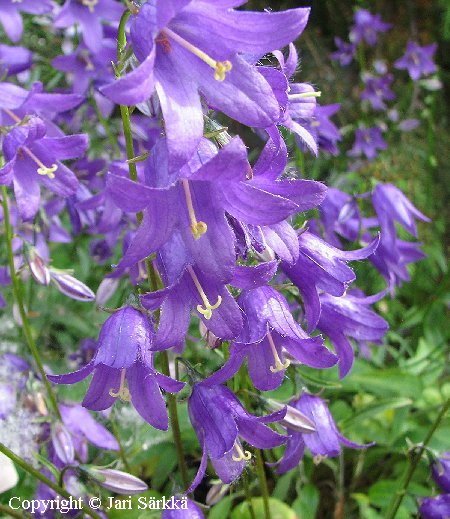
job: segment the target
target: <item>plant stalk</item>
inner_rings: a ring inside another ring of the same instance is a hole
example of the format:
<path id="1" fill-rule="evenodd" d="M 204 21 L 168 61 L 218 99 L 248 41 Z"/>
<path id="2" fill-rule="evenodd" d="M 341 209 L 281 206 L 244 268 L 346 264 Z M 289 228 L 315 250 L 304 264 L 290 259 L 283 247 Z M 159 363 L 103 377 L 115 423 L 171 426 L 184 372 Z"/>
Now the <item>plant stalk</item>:
<path id="1" fill-rule="evenodd" d="M 397 491 L 394 495 L 386 515 L 386 519 L 394 519 L 403 500 L 416 469 L 428 444 L 441 422 L 450 407 L 450 397 L 443 406 L 427 434 L 424 440 L 418 448 L 416 453 L 412 452 L 410 459 L 409 464 L 404 476 L 402 485 L 400 490 Z"/>
<path id="2" fill-rule="evenodd" d="M 265 514 L 265 519 L 271 519 L 270 505 L 269 498 L 269 493 L 266 475 L 265 473 L 264 462 L 262 454 L 260 450 L 256 448 L 255 452 L 257 464 L 257 468 L 258 476 L 260 482 L 264 508 Z"/>
<path id="3" fill-rule="evenodd" d="M 47 377 L 41 360 L 37 346 L 34 340 L 31 328 L 24 305 L 21 281 L 17 275 L 14 263 L 14 256 L 12 244 L 13 237 L 6 186 L 1 186 L 5 231 L 6 245 L 8 261 L 11 278 L 14 297 L 17 304 L 22 324 L 22 328 L 28 345 L 36 364 L 46 390 L 52 409 L 60 421 L 61 417 L 59 410 L 55 394 Z"/>

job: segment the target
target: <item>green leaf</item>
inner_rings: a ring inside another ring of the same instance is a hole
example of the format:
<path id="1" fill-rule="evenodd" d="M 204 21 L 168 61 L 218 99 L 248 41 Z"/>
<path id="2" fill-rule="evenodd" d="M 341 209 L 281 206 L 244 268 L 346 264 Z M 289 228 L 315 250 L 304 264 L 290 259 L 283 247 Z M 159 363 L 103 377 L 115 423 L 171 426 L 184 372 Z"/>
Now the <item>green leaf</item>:
<path id="1" fill-rule="evenodd" d="M 233 496 L 227 496 L 218 503 L 211 508 L 208 515 L 208 519 L 222 519 L 229 516 L 233 501 Z"/>
<path id="2" fill-rule="evenodd" d="M 299 495 L 293 503 L 293 508 L 298 516 L 302 519 L 315 519 L 319 502 L 319 492 L 315 486 L 311 484 L 307 484 L 303 486 L 302 485 Z"/>
<path id="3" fill-rule="evenodd" d="M 269 502 L 271 517 L 271 519 L 298 519 L 295 512 L 285 504 L 277 499 L 273 498 L 269 498 Z M 246 501 L 236 507 L 231 514 L 231 519 L 253 519 L 250 510 L 250 503 Z M 258 497 L 251 500 L 255 516 L 257 519 L 265 517 L 263 497 Z"/>
<path id="4" fill-rule="evenodd" d="M 354 426 L 354 425 L 363 421 L 369 418 L 375 417 L 384 411 L 389 410 L 396 409 L 412 405 L 413 401 L 409 398 L 399 397 L 400 398 L 395 398 L 379 400 L 376 402 L 367 406 L 350 417 L 341 421 L 339 425 L 343 429 Z"/>

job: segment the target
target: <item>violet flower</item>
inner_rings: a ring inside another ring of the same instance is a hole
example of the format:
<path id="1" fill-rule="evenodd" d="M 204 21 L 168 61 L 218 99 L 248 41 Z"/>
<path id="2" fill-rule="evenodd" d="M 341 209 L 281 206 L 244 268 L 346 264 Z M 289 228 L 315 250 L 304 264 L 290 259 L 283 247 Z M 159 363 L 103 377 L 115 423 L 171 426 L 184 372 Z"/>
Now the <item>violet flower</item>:
<path id="1" fill-rule="evenodd" d="M 276 13 L 262 12 L 238 11 L 231 8 L 245 2 L 219 3 L 211 0 L 205 1 L 193 0 L 189 2 L 170 3 L 160 2 L 143 4 L 131 22 L 131 37 L 134 53 L 142 64 L 128 75 L 101 89 L 104 94 L 116 103 L 130 105 L 145 101 L 156 91 L 164 118 L 172 169 L 182 166 L 194 153 L 203 134 L 203 113 L 199 93 L 205 98 L 208 104 L 247 126 L 265 128 L 276 122 L 281 114 L 279 104 L 269 84 L 257 68 L 246 61 L 248 55 L 259 57 L 275 49 L 281 48 L 293 41 L 305 29 L 310 9 L 300 8 Z"/>
<path id="2" fill-rule="evenodd" d="M 330 55 L 331 59 L 338 61 L 342 66 L 346 66 L 350 64 L 355 56 L 356 50 L 356 46 L 354 43 L 350 43 L 343 41 L 340 37 L 335 37 L 334 41 L 337 48 L 337 50 Z"/>
<path id="3" fill-rule="evenodd" d="M 259 449 L 273 448 L 286 442 L 286 437 L 277 433 L 264 424 L 281 420 L 285 414 L 285 409 L 264 417 L 257 417 L 247 412 L 233 393 L 226 387 L 218 385 L 207 385 L 204 381 L 194 385 L 188 401 L 189 416 L 203 450 L 202 460 L 198 472 L 187 493 L 193 492 L 205 475 L 208 457 L 221 480 L 225 483 L 230 483 L 238 478 L 244 469 L 246 463 L 251 457 L 251 453 L 242 449 L 240 438 Z"/>
<path id="4" fill-rule="evenodd" d="M 84 407 L 93 410 L 103 410 L 111 407 L 117 398 L 126 401 L 131 401 L 139 414 L 150 424 L 159 429 L 168 430 L 168 417 L 164 399 L 161 393 L 160 387 L 169 392 L 178 392 L 184 384 L 163 375 L 154 370 L 151 350 L 153 335 L 152 325 L 146 315 L 128 305 L 118 310 L 105 321 L 100 332 L 97 351 L 94 358 L 86 366 L 75 372 L 64 375 L 53 375 L 48 377 L 51 381 L 61 384 L 71 384 L 79 382 L 94 372 L 92 381 L 82 403 Z"/>
<path id="5" fill-rule="evenodd" d="M 344 378 L 349 372 L 353 364 L 354 354 L 349 338 L 353 338 L 358 343 L 363 344 L 367 341 L 374 342 L 380 342 L 389 327 L 388 323 L 381 317 L 369 308 L 369 305 L 375 303 L 385 296 L 385 290 L 377 295 L 366 297 L 359 297 L 349 294 L 340 297 L 336 297 L 326 294 L 320 296 L 321 313 L 317 328 L 328 336 L 339 358 L 339 377 Z"/>
<path id="6" fill-rule="evenodd" d="M 450 452 L 446 452 L 440 457 L 435 462 L 432 467 L 432 472 L 433 478 L 440 487 L 444 492 L 450 493 Z"/>
<path id="7" fill-rule="evenodd" d="M 390 101 L 394 100 L 396 96 L 390 87 L 391 87 L 393 80 L 392 74 L 385 74 L 384 76 L 378 77 L 368 75 L 364 77 L 365 88 L 359 97 L 363 100 L 367 100 L 371 105 L 373 109 L 379 111 L 388 109 L 387 108 L 385 101 Z"/>
<path id="8" fill-rule="evenodd" d="M 319 463 L 324 459 L 338 456 L 341 451 L 341 445 L 351 448 L 360 449 L 367 448 L 373 444 L 362 445 L 352 442 L 345 437 L 340 433 L 328 408 L 324 400 L 319 397 L 311 395 L 307 393 L 303 393 L 300 398 L 291 402 L 290 405 L 297 409 L 313 422 L 316 428 L 314 432 L 303 433 L 287 428 L 289 435 L 284 454 L 278 465 L 277 471 L 280 475 L 296 467 L 303 457 L 305 446 L 311 451 L 315 464 Z"/>
<path id="9" fill-rule="evenodd" d="M 124 9 L 120 2 L 113 0 L 66 0 L 66 1 L 52 23 L 55 28 L 65 28 L 77 24 L 79 25 L 79 30 L 83 36 L 83 40 L 88 48 L 93 52 L 98 52 L 101 48 L 103 37 L 103 30 L 102 21 L 114 22 L 118 23 L 122 14 Z"/>
<path id="10" fill-rule="evenodd" d="M 52 0 L 41 0 L 37 2 L 34 0 L 19 0 L 21 1 L 0 0 L 0 20 L 4 30 L 8 37 L 14 42 L 18 42 L 22 36 L 23 30 L 23 21 L 20 12 L 23 12 L 31 14 L 40 15 L 51 12 L 53 8 L 53 4 Z"/>
<path id="11" fill-rule="evenodd" d="M 314 330 L 318 323 L 321 312 L 321 307 L 319 297 L 319 290 L 337 297 L 345 294 L 349 286 L 356 278 L 352 269 L 347 265 L 347 261 L 362 260 L 372 255 L 377 248 L 380 238 L 375 238 L 372 242 L 362 249 L 350 251 L 342 251 L 330 245 L 317 236 L 309 232 L 305 231 L 298 236 L 300 254 L 297 261 L 293 266 L 282 262 L 282 268 L 284 272 L 299 289 L 302 297 L 305 311 L 305 317 L 308 324 L 308 332 Z"/>
<path id="12" fill-rule="evenodd" d="M 198 506 L 191 500 L 183 496 L 181 499 L 173 498 L 179 509 L 164 509 L 161 515 L 161 519 L 204 519 L 205 516 L 199 506 Z"/>
<path id="13" fill-rule="evenodd" d="M 450 493 L 436 496 L 437 497 L 426 498 L 422 500 L 419 510 L 422 519 L 447 519 L 450 515 Z"/>
<path id="14" fill-rule="evenodd" d="M 332 155 L 337 155 L 339 151 L 336 144 L 342 139 L 341 133 L 337 127 L 330 119 L 334 114 L 338 112 L 340 108 L 340 104 L 321 105 L 317 105 L 312 118 L 305 126 L 305 127 L 311 134 L 317 143 L 320 151 L 323 151 Z"/>
<path id="15" fill-rule="evenodd" d="M 31 67 L 32 61 L 32 52 L 24 47 L 9 46 L 4 44 L 0 44 L 0 76 L 6 75 L 10 76 L 26 70 Z"/>
<path id="16" fill-rule="evenodd" d="M 394 62 L 394 67 L 398 69 L 406 69 L 413 80 L 415 81 L 419 80 L 422 76 L 428 75 L 434 73 L 437 69 L 433 59 L 435 53 L 437 48 L 437 44 L 433 43 L 429 45 L 423 46 L 418 45 L 415 41 L 408 41 L 406 50 L 404 56 Z"/>
<path id="17" fill-rule="evenodd" d="M 355 141 L 351 150 L 347 152 L 347 155 L 354 157 L 359 157 L 363 155 L 370 161 L 376 158 L 378 154 L 378 150 L 383 150 L 387 149 L 387 144 L 384 139 L 380 128 L 376 126 L 369 128 L 358 128 L 355 132 Z"/>
<path id="18" fill-rule="evenodd" d="M 364 40 L 369 46 L 375 46 L 378 40 L 378 33 L 388 31 L 392 26 L 392 24 L 384 22 L 379 14 L 372 15 L 367 9 L 359 9 L 355 12 L 354 19 L 354 24 L 350 32 L 350 39 L 353 43 L 358 44 Z"/>

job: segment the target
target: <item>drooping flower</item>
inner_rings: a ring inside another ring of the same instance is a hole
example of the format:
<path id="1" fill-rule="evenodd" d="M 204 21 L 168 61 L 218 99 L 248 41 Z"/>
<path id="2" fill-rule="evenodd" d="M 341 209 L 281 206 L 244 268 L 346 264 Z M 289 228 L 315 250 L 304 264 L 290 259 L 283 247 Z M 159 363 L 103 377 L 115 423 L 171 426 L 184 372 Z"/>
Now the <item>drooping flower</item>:
<path id="1" fill-rule="evenodd" d="M 20 12 L 23 12 L 31 14 L 40 15 L 51 12 L 53 8 L 52 0 L 41 0 L 37 2 L 34 0 L 24 0 L 16 1 L 2 0 L 0 3 L 0 22 L 7 36 L 14 42 L 18 42 L 22 36 L 23 30 L 23 21 Z"/>
<path id="2" fill-rule="evenodd" d="M 336 297 L 326 294 L 320 296 L 321 313 L 317 328 L 328 336 L 339 358 L 339 375 L 341 379 L 348 374 L 353 364 L 354 354 L 349 338 L 353 338 L 358 343 L 362 345 L 367 341 L 379 343 L 389 327 L 387 322 L 368 307 L 385 296 L 385 290 L 377 295 L 366 297 L 360 297 L 349 294 L 340 297 Z"/>
<path id="3" fill-rule="evenodd" d="M 423 499 L 419 509 L 422 519 L 447 519 L 450 515 L 450 493 L 446 494 L 439 495 L 435 497 L 427 498 Z"/>
<path id="4" fill-rule="evenodd" d="M 404 56 L 395 61 L 394 66 L 398 69 L 403 70 L 403 69 L 407 70 L 411 78 L 415 81 L 419 80 L 422 77 L 434 73 L 437 69 L 433 59 L 435 53 L 437 48 L 437 44 L 433 43 L 429 45 L 421 46 L 417 43 L 413 41 L 408 41 L 406 50 Z"/>
<path id="5" fill-rule="evenodd" d="M 372 242 L 362 249 L 351 251 L 342 251 L 330 245 L 316 235 L 307 231 L 300 234 L 298 238 L 300 254 L 297 261 L 293 266 L 282 262 L 282 268 L 285 273 L 299 289 L 303 299 L 304 309 L 309 332 L 314 330 L 319 320 L 321 309 L 319 294 L 319 290 L 337 297 L 344 295 L 348 287 L 356 279 L 355 272 L 347 265 L 347 261 L 362 260 L 373 254 L 379 244 L 379 238 L 375 238 Z"/>
<path id="6" fill-rule="evenodd" d="M 367 9 L 359 9 L 355 12 L 354 19 L 354 24 L 350 32 L 350 39 L 353 43 L 357 44 L 364 41 L 371 46 L 375 46 L 378 40 L 378 33 L 388 31 L 392 26 L 392 24 L 384 22 L 379 14 L 372 15 Z"/>
<path id="7" fill-rule="evenodd" d="M 156 90 L 164 118 L 172 169 L 181 166 L 189 160 L 195 151 L 203 134 L 203 113 L 199 93 L 205 98 L 208 104 L 243 124 L 254 127 L 265 128 L 276 122 L 281 114 L 279 104 L 268 82 L 245 58 L 251 55 L 257 59 L 268 52 L 281 48 L 293 41 L 305 29 L 310 9 L 301 8 L 275 13 L 260 13 L 234 10 L 233 7 L 245 2 L 225 2 L 192 0 L 173 3 L 153 2 L 144 4 L 133 18 L 131 24 L 131 37 L 134 53 L 142 64 L 131 73 L 101 90 L 107 97 L 120 104 L 134 104 L 147 100 Z"/>
<path id="8" fill-rule="evenodd" d="M 151 350 L 153 335 L 152 325 L 146 315 L 132 307 L 127 306 L 118 310 L 106 320 L 100 332 L 97 351 L 93 359 L 86 366 L 75 372 L 64 375 L 48 375 L 51 381 L 61 384 L 71 384 L 79 382 L 94 372 L 92 381 L 82 403 L 84 407 L 93 410 L 103 410 L 111 407 L 117 398 L 131 402 L 141 416 L 154 427 L 164 430 L 168 429 L 168 418 L 164 399 L 161 393 L 160 387 L 169 392 L 178 392 L 184 384 L 156 372 L 153 367 L 153 356 Z"/>
<path id="9" fill-rule="evenodd" d="M 189 416 L 203 450 L 202 460 L 198 472 L 187 493 L 193 492 L 205 475 L 208 456 L 222 482 L 230 483 L 239 477 L 243 470 L 247 461 L 251 458 L 251 453 L 243 450 L 240 438 L 259 449 L 273 448 L 286 442 L 286 437 L 277 433 L 264 424 L 281 420 L 285 414 L 285 409 L 264 417 L 257 417 L 247 412 L 232 391 L 226 387 L 218 385 L 209 385 L 201 382 L 194 385 L 188 401 Z"/>
<path id="10" fill-rule="evenodd" d="M 365 89 L 361 92 L 360 98 L 369 102 L 374 110 L 380 111 L 382 110 L 386 110 L 387 106 L 385 101 L 392 101 L 396 97 L 394 93 L 391 89 L 393 78 L 392 74 L 387 74 L 378 77 L 376 76 L 366 75 L 364 78 Z"/>
<path id="11" fill-rule="evenodd" d="M 355 132 L 355 141 L 351 150 L 347 154 L 353 157 L 358 157 L 365 155 L 368 160 L 374 160 L 378 154 L 378 150 L 383 150 L 387 149 L 387 144 L 382 135 L 381 129 L 377 126 L 374 127 L 366 128 L 358 128 Z"/>
<path id="12" fill-rule="evenodd" d="M 432 467 L 432 471 L 433 477 L 436 482 L 444 492 L 450 493 L 450 452 L 446 452 L 440 457 L 435 462 Z"/>
<path id="13" fill-rule="evenodd" d="M 284 454 L 278 465 L 277 471 L 280 475 L 296 467 L 303 457 L 305 447 L 309 449 L 314 458 L 314 463 L 319 463 L 324 459 L 338 456 L 341 451 L 341 445 L 351 448 L 361 449 L 369 447 L 372 444 L 366 445 L 361 445 L 350 441 L 340 433 L 328 408 L 324 400 L 319 397 L 307 393 L 303 393 L 300 398 L 291 402 L 290 405 L 297 409 L 313 422 L 315 426 L 316 430 L 312 432 L 299 432 L 293 429 L 287 428 L 288 438 Z"/>

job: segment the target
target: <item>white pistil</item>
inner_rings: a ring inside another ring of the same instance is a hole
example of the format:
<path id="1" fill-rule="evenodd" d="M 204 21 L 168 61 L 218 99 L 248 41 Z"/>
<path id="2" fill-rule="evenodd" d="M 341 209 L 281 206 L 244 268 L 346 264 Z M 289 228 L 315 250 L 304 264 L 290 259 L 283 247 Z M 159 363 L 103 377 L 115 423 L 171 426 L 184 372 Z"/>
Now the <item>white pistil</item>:
<path id="1" fill-rule="evenodd" d="M 290 102 L 291 101 L 299 100 L 312 97 L 317 97 L 315 98 L 321 97 L 321 91 L 313 91 L 311 92 L 307 92 L 295 94 L 288 94 L 288 98 Z"/>
<path id="2" fill-rule="evenodd" d="M 271 348 L 275 363 L 275 366 L 270 366 L 270 370 L 272 373 L 276 373 L 280 371 L 285 370 L 290 364 L 290 360 L 286 360 L 283 364 L 281 361 L 277 351 L 272 337 L 270 332 L 268 332 L 267 337 Z"/>
<path id="3" fill-rule="evenodd" d="M 235 443 L 234 448 L 236 449 L 237 455 L 237 457 L 234 453 L 232 456 L 232 460 L 236 462 L 243 461 L 247 461 L 251 459 L 252 455 L 249 451 L 243 451 L 243 450 L 240 445 L 236 442 Z"/>
<path id="4" fill-rule="evenodd" d="M 206 233 L 207 229 L 207 224 L 202 221 L 197 221 L 193 204 L 192 197 L 188 180 L 182 179 L 182 183 L 185 195 L 189 216 L 191 223 L 190 227 L 193 235 L 195 239 L 199 239 L 202 235 Z"/>
<path id="5" fill-rule="evenodd" d="M 224 81 L 227 72 L 229 72 L 232 68 L 232 64 L 229 60 L 223 61 L 219 61 L 215 60 L 208 55 L 180 36 L 171 30 L 165 27 L 163 35 L 169 36 L 173 40 L 198 57 L 208 65 L 215 70 L 214 77 L 217 81 Z"/>
<path id="6" fill-rule="evenodd" d="M 211 319 L 212 315 L 212 311 L 218 308 L 222 302 L 222 298 L 219 294 L 217 301 L 214 305 L 211 305 L 192 267 L 188 265 L 187 269 L 189 273 L 204 304 L 204 308 L 202 305 L 197 305 L 197 311 L 204 316 L 207 320 Z"/>
<path id="7" fill-rule="evenodd" d="M 110 388 L 109 391 L 109 395 L 115 398 L 119 397 L 122 401 L 127 402 L 131 401 L 131 396 L 128 388 L 127 388 L 125 379 L 126 375 L 126 369 L 122 369 L 120 379 L 120 386 L 118 390 L 113 389 L 115 388 Z"/>
<path id="8" fill-rule="evenodd" d="M 96 4 L 97 6 L 98 0 L 82 0 L 82 2 L 81 3 L 88 8 L 91 13 L 94 13 L 95 8 Z"/>

